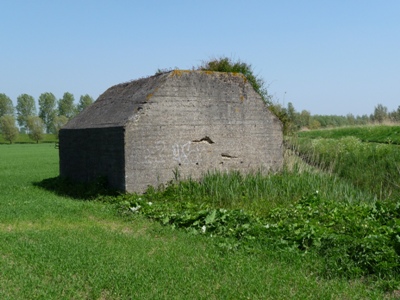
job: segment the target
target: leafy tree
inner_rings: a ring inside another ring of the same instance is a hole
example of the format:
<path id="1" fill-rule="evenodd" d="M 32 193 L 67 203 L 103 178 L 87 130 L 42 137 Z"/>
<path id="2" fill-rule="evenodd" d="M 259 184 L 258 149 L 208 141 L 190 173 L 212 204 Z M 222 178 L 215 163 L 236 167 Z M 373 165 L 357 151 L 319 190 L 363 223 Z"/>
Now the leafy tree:
<path id="1" fill-rule="evenodd" d="M 369 123 L 370 121 L 370 119 L 368 115 L 365 114 L 361 116 L 357 116 L 357 124 L 361 125 L 365 125 Z"/>
<path id="2" fill-rule="evenodd" d="M 299 122 L 298 125 L 299 123 L 300 128 L 304 127 L 308 127 L 310 123 L 311 117 L 311 116 L 310 112 L 306 110 L 302 110 L 298 118 Z"/>
<path id="3" fill-rule="evenodd" d="M 68 121 L 68 118 L 64 115 L 59 115 L 61 116 L 56 116 L 53 121 L 53 126 L 55 130 L 55 133 L 58 139 L 58 137 L 59 131 L 63 125 L 64 126 Z"/>
<path id="4" fill-rule="evenodd" d="M 346 117 L 348 122 L 348 125 L 355 125 L 356 123 L 356 119 L 353 114 L 349 113 Z"/>
<path id="5" fill-rule="evenodd" d="M 29 116 L 35 116 L 36 114 L 36 108 L 35 101 L 33 97 L 27 94 L 21 94 L 17 99 L 17 104 L 16 108 L 17 114 L 17 120 L 20 127 L 22 127 L 26 128 L 27 126 L 27 120 Z"/>
<path id="6" fill-rule="evenodd" d="M 0 117 L 7 115 L 14 115 L 14 107 L 11 99 L 6 95 L 2 93 L 0 93 Z"/>
<path id="7" fill-rule="evenodd" d="M 60 116 L 64 116 L 69 119 L 73 117 L 75 115 L 76 111 L 76 109 L 74 103 L 74 99 L 75 101 L 73 94 L 66 92 L 60 100 L 59 98 L 58 105 L 58 115 Z"/>
<path id="8" fill-rule="evenodd" d="M 2 133 L 4 139 L 12 144 L 17 138 L 19 133 L 14 116 L 10 115 L 5 115 L 1 117 L 0 118 L 0 129 Z"/>
<path id="9" fill-rule="evenodd" d="M 288 132 L 294 132 L 294 131 L 299 129 L 300 127 L 298 124 L 298 115 L 292 103 L 290 102 L 289 101 L 287 109 L 288 125 Z"/>
<path id="10" fill-rule="evenodd" d="M 39 103 L 39 116 L 43 121 L 45 125 L 47 134 L 48 133 L 52 133 L 50 132 L 54 131 L 53 124 L 54 117 L 56 116 L 56 97 L 51 93 L 46 92 L 41 94 L 38 101 Z"/>
<path id="11" fill-rule="evenodd" d="M 296 111 L 293 104 L 290 102 L 289 101 L 287 109 L 288 116 L 293 122 L 296 118 Z"/>
<path id="12" fill-rule="evenodd" d="M 41 118 L 37 116 L 31 116 L 27 118 L 27 126 L 29 130 L 29 137 L 37 143 L 39 143 L 39 141 L 43 139 L 44 135 L 45 124 Z"/>
<path id="13" fill-rule="evenodd" d="M 94 101 L 92 97 L 87 94 L 86 95 L 82 95 L 80 98 L 79 105 L 78 103 L 77 109 L 78 113 L 82 111 L 87 107 L 93 103 Z"/>
<path id="14" fill-rule="evenodd" d="M 322 127 L 328 127 L 331 122 L 331 117 L 333 116 L 327 116 L 317 115 L 313 115 L 314 119 L 318 120 L 320 123 Z M 301 126 L 300 124 L 297 126 Z"/>
<path id="15" fill-rule="evenodd" d="M 382 123 L 386 120 L 388 119 L 388 111 L 387 107 L 383 106 L 382 104 L 378 104 L 375 108 L 374 110 L 373 119 L 376 122 Z"/>
<path id="16" fill-rule="evenodd" d="M 394 112 L 389 113 L 389 115 L 390 119 L 394 122 L 400 122 L 400 106 L 398 106 L 397 110 L 392 111 Z"/>
<path id="17" fill-rule="evenodd" d="M 311 116 L 310 121 L 308 126 L 309 130 L 310 128 L 311 130 L 320 128 L 321 126 L 320 122 L 312 117 Z"/>

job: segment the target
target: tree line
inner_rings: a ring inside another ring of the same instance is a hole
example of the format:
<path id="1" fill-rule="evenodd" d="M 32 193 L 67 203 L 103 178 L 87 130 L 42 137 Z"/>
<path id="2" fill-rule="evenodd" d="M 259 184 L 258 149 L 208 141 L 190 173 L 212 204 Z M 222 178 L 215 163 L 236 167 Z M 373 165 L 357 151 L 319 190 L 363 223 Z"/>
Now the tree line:
<path id="1" fill-rule="evenodd" d="M 381 104 L 376 105 L 372 114 L 359 115 L 355 116 L 350 113 L 345 116 L 337 115 L 312 115 L 308 110 L 302 110 L 301 112 L 297 112 L 291 102 L 289 102 L 286 108 L 281 105 L 276 103 L 271 104 L 272 109 L 281 120 L 283 122 L 285 134 L 289 134 L 304 129 L 314 129 L 336 127 L 374 124 L 393 123 L 400 123 L 400 106 L 395 110 L 389 111 L 387 107 Z"/>
<path id="2" fill-rule="evenodd" d="M 0 132 L 6 140 L 11 143 L 16 140 L 20 132 L 27 133 L 31 139 L 37 142 L 43 139 L 43 133 L 50 133 L 58 135 L 60 128 L 68 122 L 72 118 L 88 106 L 94 102 L 93 98 L 87 94 L 80 97 L 79 101 L 76 105 L 74 95 L 68 92 L 64 93 L 63 98 L 57 99 L 52 93 L 46 92 L 40 95 L 38 99 L 38 110 L 37 110 L 35 98 L 30 95 L 24 93 L 17 97 L 17 105 L 14 107 L 11 99 L 5 93 L 0 93 Z"/>

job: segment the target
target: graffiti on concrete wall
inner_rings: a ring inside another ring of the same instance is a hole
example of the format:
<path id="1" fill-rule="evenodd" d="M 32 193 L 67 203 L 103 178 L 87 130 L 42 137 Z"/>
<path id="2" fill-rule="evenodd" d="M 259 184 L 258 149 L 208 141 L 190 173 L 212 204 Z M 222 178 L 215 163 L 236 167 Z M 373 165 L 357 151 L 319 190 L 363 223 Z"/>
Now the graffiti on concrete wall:
<path id="1" fill-rule="evenodd" d="M 174 144 L 172 148 L 173 160 L 177 161 L 180 164 L 198 164 L 201 160 L 201 155 L 199 147 L 197 143 L 194 143 L 190 141 L 183 144 Z"/>
<path id="2" fill-rule="evenodd" d="M 201 162 L 201 154 L 199 144 L 194 142 L 190 141 L 183 143 L 176 143 L 172 145 L 172 149 L 163 141 L 156 141 L 152 147 L 147 148 L 144 157 L 145 163 L 154 164 L 163 164 L 168 162 L 171 158 L 172 153 L 172 160 L 179 163 L 180 165 L 197 164 Z"/>
<path id="3" fill-rule="evenodd" d="M 153 147 L 151 148 L 147 148 L 146 151 L 145 157 L 144 157 L 146 162 L 151 163 L 165 163 L 165 155 L 164 151 L 166 148 L 165 142 L 163 141 L 159 141 L 155 142 Z"/>

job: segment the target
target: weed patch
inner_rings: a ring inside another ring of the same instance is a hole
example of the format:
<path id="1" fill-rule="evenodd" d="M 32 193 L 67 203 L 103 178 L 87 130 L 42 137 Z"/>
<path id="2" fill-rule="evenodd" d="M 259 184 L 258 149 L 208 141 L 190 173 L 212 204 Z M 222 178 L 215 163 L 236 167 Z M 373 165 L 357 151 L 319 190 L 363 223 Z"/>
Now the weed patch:
<path id="1" fill-rule="evenodd" d="M 350 203 L 324 200 L 317 193 L 305 198 L 286 209 L 275 209 L 267 219 L 271 222 L 266 225 L 270 234 L 281 240 L 282 243 L 294 246 L 303 251 L 315 251 L 325 259 L 326 263 L 324 273 L 329 276 L 335 276 L 339 275 L 351 278 L 359 276 L 372 275 L 387 278 L 397 277 L 400 260 L 400 229 L 398 220 L 400 216 L 400 203 L 385 202 L 379 201 L 372 205 L 363 203 Z"/>

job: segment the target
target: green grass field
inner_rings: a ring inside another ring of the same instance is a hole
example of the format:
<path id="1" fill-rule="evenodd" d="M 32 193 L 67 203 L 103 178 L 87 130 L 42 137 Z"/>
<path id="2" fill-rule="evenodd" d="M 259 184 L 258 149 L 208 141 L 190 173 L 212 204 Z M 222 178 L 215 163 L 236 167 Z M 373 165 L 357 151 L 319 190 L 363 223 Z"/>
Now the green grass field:
<path id="1" fill-rule="evenodd" d="M 279 175 L 244 177 L 237 174 L 226 178 L 216 175 L 209 175 L 202 183 L 190 182 L 176 185 L 162 191 L 153 191 L 143 196 L 123 196 L 121 201 L 116 197 L 105 196 L 93 201 L 66 196 L 41 187 L 44 179 L 53 179 L 58 176 L 58 150 L 51 144 L 37 144 L 0 145 L 0 299 L 376 299 L 391 298 L 391 294 L 385 291 L 397 288 L 396 276 L 380 280 L 369 276 L 335 276 L 335 270 L 324 271 L 326 259 L 315 251 L 301 251 L 295 248 L 250 239 L 245 243 L 233 249 L 220 246 L 232 243 L 232 236 L 194 234 L 177 226 L 163 226 L 155 216 L 159 211 L 140 214 L 127 213 L 123 208 L 141 197 L 146 201 L 154 201 L 154 207 L 165 207 L 165 214 L 190 203 L 191 207 L 241 209 L 258 218 L 267 218 L 272 210 L 276 213 L 318 190 L 324 199 L 335 200 L 345 203 L 374 202 L 374 197 L 339 178 L 319 171 L 301 171 L 301 165 L 297 165 Z"/>

